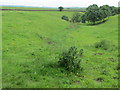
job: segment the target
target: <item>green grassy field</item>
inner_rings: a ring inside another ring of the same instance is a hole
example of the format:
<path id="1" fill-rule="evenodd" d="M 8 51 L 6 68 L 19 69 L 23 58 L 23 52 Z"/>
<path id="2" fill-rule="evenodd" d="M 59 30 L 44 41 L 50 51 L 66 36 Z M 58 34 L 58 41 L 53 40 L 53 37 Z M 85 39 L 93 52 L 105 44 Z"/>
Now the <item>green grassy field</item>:
<path id="1" fill-rule="evenodd" d="M 44 12 L 44 11 L 37 12 L 27 11 L 28 12 L 22 11 L 3 11 L 2 16 L 3 20 L 2 25 L 3 29 L 2 30 L 2 39 L 3 39 L 2 43 L 3 47 L 2 46 L 2 51 L 3 57 L 2 55 L 3 75 L 2 77 L 3 81 L 3 88 L 14 88 L 111 88 L 118 87 L 118 51 L 117 49 L 113 51 L 107 50 L 97 49 L 94 47 L 95 43 L 101 40 L 108 40 L 112 42 L 116 46 L 118 46 L 118 15 L 114 16 L 111 16 L 107 22 L 98 25 L 92 26 L 84 24 L 80 24 L 78 25 L 67 22 L 61 19 L 61 15 L 66 15 L 70 17 L 74 12 L 60 12 L 48 11 Z M 83 48 L 84 52 L 84 57 L 83 55 L 81 65 L 84 71 L 77 75 L 72 73 L 68 74 L 65 70 L 57 66 L 58 58 L 57 58 L 60 53 L 72 46 L 76 46 L 79 49 Z"/>
<path id="2" fill-rule="evenodd" d="M 0 88 L 2 88 L 2 19 L 1 15 L 2 17 L 2 12 L 0 12 L 0 26 L 1 24 L 0 31 Z"/>

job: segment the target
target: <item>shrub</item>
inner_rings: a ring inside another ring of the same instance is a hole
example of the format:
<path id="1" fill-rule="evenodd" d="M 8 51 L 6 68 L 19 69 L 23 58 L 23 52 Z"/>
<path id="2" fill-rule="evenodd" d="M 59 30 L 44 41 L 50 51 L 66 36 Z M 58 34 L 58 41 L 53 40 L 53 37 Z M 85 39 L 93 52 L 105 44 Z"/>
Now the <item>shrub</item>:
<path id="1" fill-rule="evenodd" d="M 109 41 L 103 40 L 102 40 L 96 43 L 95 44 L 95 48 L 100 48 L 104 50 L 108 50 L 108 49 L 112 51 L 117 49 L 118 48 Z"/>
<path id="2" fill-rule="evenodd" d="M 61 19 L 68 21 L 69 21 L 69 18 L 66 16 L 62 16 Z"/>
<path id="3" fill-rule="evenodd" d="M 81 20 L 81 14 L 79 13 L 74 13 L 70 21 L 74 23 L 79 23 Z"/>
<path id="4" fill-rule="evenodd" d="M 99 42 L 95 43 L 95 48 L 101 48 L 105 50 L 107 50 L 109 48 L 109 44 L 106 40 L 102 40 Z"/>
<path id="5" fill-rule="evenodd" d="M 79 49 L 81 50 L 79 51 L 78 52 L 76 47 L 70 47 L 68 51 L 64 52 L 61 54 L 60 54 L 58 63 L 59 63 L 60 66 L 65 68 L 67 71 L 76 73 L 79 69 L 82 69 L 80 65 L 81 59 L 78 57 L 81 57 L 83 54 L 83 49 Z"/>

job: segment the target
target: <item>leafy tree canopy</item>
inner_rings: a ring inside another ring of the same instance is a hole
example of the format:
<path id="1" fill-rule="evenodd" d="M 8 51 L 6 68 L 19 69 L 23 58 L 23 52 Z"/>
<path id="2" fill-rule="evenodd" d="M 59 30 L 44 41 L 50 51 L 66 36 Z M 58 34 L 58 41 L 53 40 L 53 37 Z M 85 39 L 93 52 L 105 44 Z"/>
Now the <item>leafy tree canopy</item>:
<path id="1" fill-rule="evenodd" d="M 59 8 L 58 6 L 59 11 L 62 11 L 64 9 L 61 5 Z"/>

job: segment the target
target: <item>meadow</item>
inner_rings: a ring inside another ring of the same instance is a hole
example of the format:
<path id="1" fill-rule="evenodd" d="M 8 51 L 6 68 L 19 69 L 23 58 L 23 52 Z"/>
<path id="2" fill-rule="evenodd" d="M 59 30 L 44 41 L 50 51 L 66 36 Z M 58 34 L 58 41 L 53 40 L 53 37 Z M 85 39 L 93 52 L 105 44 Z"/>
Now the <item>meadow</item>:
<path id="1" fill-rule="evenodd" d="M 118 66 L 118 48 L 117 50 L 118 44 L 118 15 L 112 16 L 109 17 L 109 20 L 101 24 L 95 25 L 81 24 L 83 23 L 75 24 L 71 23 L 61 19 L 62 15 L 66 15 L 70 18 L 74 12 L 70 12 L 64 11 L 65 12 L 53 11 L 38 11 L 34 12 L 30 11 L 2 11 L 2 68 L 3 73 L 2 76 L 2 84 L 3 88 L 117 88 L 119 79 L 118 74 L 119 67 Z M 83 71 L 76 75 L 73 73 L 69 73 L 64 69 L 57 66 L 58 58 L 59 54 L 64 51 L 71 47 L 71 46 L 75 46 L 79 49 L 84 49 L 84 54 L 82 58 L 81 65 L 83 67 Z M 108 50 L 104 50 L 100 48 L 94 48 L 94 44 L 102 40 L 106 40 L 111 42 L 117 48 L 111 51 L 112 47 Z"/>

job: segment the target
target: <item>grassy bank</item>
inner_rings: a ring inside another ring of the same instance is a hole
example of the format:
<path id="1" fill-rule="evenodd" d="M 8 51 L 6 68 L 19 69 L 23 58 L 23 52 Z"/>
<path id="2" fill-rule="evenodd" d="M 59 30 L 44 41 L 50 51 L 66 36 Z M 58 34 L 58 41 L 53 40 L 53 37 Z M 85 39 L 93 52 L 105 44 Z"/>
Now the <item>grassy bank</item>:
<path id="1" fill-rule="evenodd" d="M 3 11 L 2 17 L 3 17 L 2 31 L 2 35 L 3 43 L 2 41 L 3 48 L 2 46 L 3 60 L 3 87 L 10 87 L 40 88 L 68 88 L 95 88 L 118 87 L 118 60 L 118 53 L 117 49 L 113 50 L 108 50 L 98 49 L 94 47 L 95 43 L 102 40 L 106 40 L 110 41 L 118 48 L 118 16 L 111 16 L 107 22 L 97 25 L 92 26 L 83 24 L 72 24 L 61 19 L 61 16 L 66 15 L 70 17 L 74 12 L 60 12 L 48 11 L 44 12 L 44 11 L 39 12 L 11 11 Z M 81 64 L 83 68 L 83 72 L 77 75 L 73 74 L 74 73 L 69 74 L 63 69 L 58 67 L 57 64 L 58 60 L 58 56 L 62 51 L 67 50 L 70 46 L 75 46 L 79 49 L 83 48 L 84 54 Z"/>

